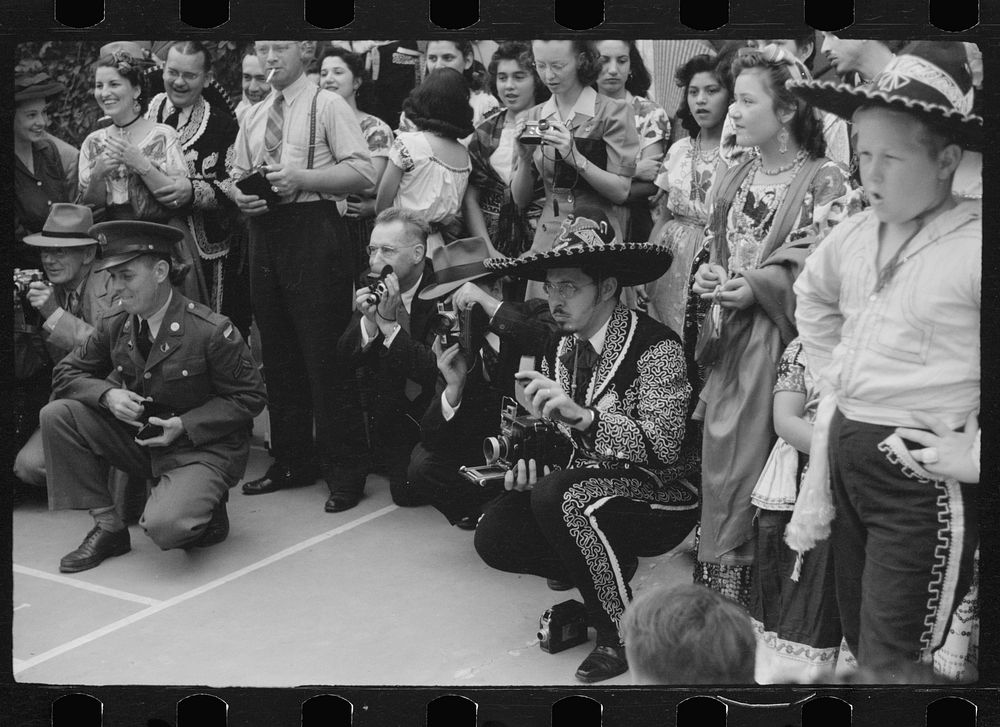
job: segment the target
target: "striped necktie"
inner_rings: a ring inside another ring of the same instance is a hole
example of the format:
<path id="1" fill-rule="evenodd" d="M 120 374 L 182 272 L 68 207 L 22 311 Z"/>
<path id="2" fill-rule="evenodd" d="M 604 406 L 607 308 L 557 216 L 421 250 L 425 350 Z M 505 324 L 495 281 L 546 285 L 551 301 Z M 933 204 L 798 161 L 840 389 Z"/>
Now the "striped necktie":
<path id="1" fill-rule="evenodd" d="M 264 138 L 264 153 L 262 161 L 266 165 L 276 164 L 280 162 L 283 132 L 283 119 L 284 115 L 283 104 L 284 99 L 282 93 L 278 92 L 269 111 L 267 121 Z"/>

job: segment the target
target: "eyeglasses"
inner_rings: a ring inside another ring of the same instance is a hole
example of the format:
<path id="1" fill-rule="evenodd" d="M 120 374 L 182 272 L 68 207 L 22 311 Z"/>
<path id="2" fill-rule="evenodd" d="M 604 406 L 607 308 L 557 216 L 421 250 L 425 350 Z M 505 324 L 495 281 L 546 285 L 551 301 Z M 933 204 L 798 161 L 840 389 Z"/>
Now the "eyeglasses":
<path id="1" fill-rule="evenodd" d="M 50 257 L 58 259 L 63 259 L 70 255 L 74 248 L 60 247 L 48 247 L 40 249 L 40 257 Z"/>
<path id="2" fill-rule="evenodd" d="M 179 77 L 183 79 L 187 83 L 194 83 L 202 77 L 203 73 L 187 72 L 180 72 L 168 66 L 164 71 L 164 76 L 169 79 L 173 80 Z"/>
<path id="3" fill-rule="evenodd" d="M 389 246 L 374 246 L 370 245 L 366 247 L 366 251 L 369 256 L 372 256 L 380 252 L 383 257 L 392 257 L 400 252 L 401 248 Z M 403 249 L 415 247 L 415 244 L 402 246 Z"/>
<path id="4" fill-rule="evenodd" d="M 554 73 L 560 73 L 568 67 L 569 63 L 565 62 L 546 64 L 548 63 L 538 62 L 534 62 L 534 66 L 537 72 L 542 73 L 550 67 Z"/>
<path id="5" fill-rule="evenodd" d="M 560 299 L 564 301 L 570 300 L 578 294 L 584 288 L 595 284 L 593 283 L 588 283 L 582 286 L 579 286 L 571 282 L 552 283 L 546 280 L 542 286 L 544 291 L 547 296 L 551 297 L 553 293 Z"/>

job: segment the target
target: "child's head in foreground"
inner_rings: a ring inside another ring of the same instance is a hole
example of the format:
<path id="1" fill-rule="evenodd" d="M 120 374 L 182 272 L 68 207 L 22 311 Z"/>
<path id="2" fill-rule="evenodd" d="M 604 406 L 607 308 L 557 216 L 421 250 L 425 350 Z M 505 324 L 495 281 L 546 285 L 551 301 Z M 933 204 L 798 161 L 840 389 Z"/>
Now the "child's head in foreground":
<path id="1" fill-rule="evenodd" d="M 634 684 L 752 684 L 754 680 L 755 639 L 749 616 L 740 605 L 717 592 L 700 585 L 686 584 L 675 586 L 662 586 L 642 592 L 627 609 L 620 623 L 620 632 L 625 644 L 628 663 Z"/>

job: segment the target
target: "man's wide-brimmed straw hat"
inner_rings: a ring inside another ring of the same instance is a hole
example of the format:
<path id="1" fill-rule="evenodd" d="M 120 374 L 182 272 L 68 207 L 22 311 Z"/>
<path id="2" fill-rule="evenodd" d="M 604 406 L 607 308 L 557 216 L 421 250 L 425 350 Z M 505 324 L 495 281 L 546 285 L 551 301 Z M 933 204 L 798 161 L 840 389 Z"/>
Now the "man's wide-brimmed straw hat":
<path id="1" fill-rule="evenodd" d="M 906 46 L 893 61 L 868 84 L 854 87 L 846 84 L 812 81 L 789 81 L 787 85 L 792 92 L 814 106 L 849 120 L 859 108 L 871 106 L 888 108 L 910 113 L 950 134 L 956 143 L 970 149 L 981 149 L 983 134 L 983 118 L 972 114 L 972 76 L 965 47 L 960 42 L 918 41 Z"/>
<path id="2" fill-rule="evenodd" d="M 486 267 L 493 271 L 538 281 L 546 280 L 546 271 L 553 268 L 599 267 L 609 277 L 615 277 L 622 286 L 638 285 L 658 279 L 668 270 L 672 260 L 672 254 L 664 247 L 642 243 L 628 243 L 618 242 L 613 228 L 606 214 L 600 208 L 581 206 L 564 221 L 551 250 L 543 252 L 529 252 L 519 258 L 491 259 L 486 261 Z"/>

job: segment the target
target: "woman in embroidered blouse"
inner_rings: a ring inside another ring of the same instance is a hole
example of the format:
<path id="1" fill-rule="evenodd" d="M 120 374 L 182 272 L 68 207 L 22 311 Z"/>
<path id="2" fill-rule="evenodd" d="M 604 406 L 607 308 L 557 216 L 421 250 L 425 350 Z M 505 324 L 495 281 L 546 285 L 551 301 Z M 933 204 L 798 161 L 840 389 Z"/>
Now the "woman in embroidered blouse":
<path id="1" fill-rule="evenodd" d="M 519 256 L 530 247 L 544 199 L 544 192 L 539 179 L 533 201 L 523 212 L 511 200 L 509 187 L 516 144 L 515 131 L 517 122 L 533 106 L 545 100 L 550 95 L 535 71 L 530 45 L 522 41 L 504 41 L 494 54 L 489 66 L 492 90 L 500 97 L 504 107 L 478 125 L 468 148 L 472 162 L 472 171 L 464 202 L 464 219 L 468 234 L 486 238 L 499 252 L 512 257 Z"/>
<path id="2" fill-rule="evenodd" d="M 546 194 L 545 205 L 534 236 L 532 251 L 550 250 L 563 221 L 575 206 L 596 205 L 608 215 L 619 239 L 624 239 L 618 205 L 624 204 L 628 197 L 639 151 L 639 142 L 632 109 L 626 102 L 600 95 L 589 85 L 596 81 L 600 71 L 596 54 L 589 42 L 574 40 L 536 40 L 531 42 L 535 68 L 552 95 L 548 101 L 529 110 L 525 118 L 517 122 L 516 136 L 520 136 L 526 121 L 537 122 L 543 118 L 549 126 L 540 132 L 541 144 L 518 143 L 511 180 L 511 192 L 515 203 L 523 209 L 533 202 L 536 176 L 542 177 Z M 528 297 L 543 297 L 540 284 L 528 284 Z"/>
<path id="3" fill-rule="evenodd" d="M 624 240 L 635 242 L 648 241 L 653 224 L 650 209 L 650 199 L 656 192 L 655 180 L 669 142 L 670 120 L 664 108 L 646 98 L 652 80 L 634 40 L 601 40 L 594 44 L 602 69 L 596 81 L 597 92 L 608 97 L 626 101 L 633 109 L 640 146 L 635 175 L 632 180 L 626 206 L 628 218 Z"/>
<path id="4" fill-rule="evenodd" d="M 428 239 L 427 256 L 445 242 L 445 237 L 453 239 L 459 236 L 459 215 L 471 168 L 468 151 L 458 140 L 473 133 L 472 110 L 468 103 L 468 88 L 461 74 L 449 67 L 432 71 L 419 86 L 414 89 L 404 103 L 404 112 L 418 130 L 398 133 L 389 152 L 389 162 L 380 182 L 376 203 L 377 212 L 393 206 L 421 212 L 433 230 Z"/>
<path id="5" fill-rule="evenodd" d="M 147 100 L 143 77 L 143 62 L 127 52 L 118 50 L 101 58 L 96 62 L 94 96 L 101 109 L 112 121 L 111 126 L 92 132 L 82 144 L 79 167 L 79 197 L 81 203 L 104 209 L 104 220 L 135 219 L 164 223 L 176 215 L 153 199 L 153 192 L 171 183 L 175 178 L 187 176 L 187 166 L 180 148 L 179 138 L 174 128 L 143 118 Z M 137 189 L 142 184 L 146 190 Z"/>
<path id="6" fill-rule="evenodd" d="M 711 261 L 698 267 L 692 292 L 720 304 L 723 314 L 720 355 L 710 366 L 696 414 L 704 420 L 702 471 L 702 509 L 696 579 L 748 606 L 754 547 L 752 492 L 774 441 L 772 418 L 772 393 L 780 354 L 795 335 L 793 285 L 809 249 L 826 230 L 826 216 L 835 200 L 847 206 L 852 192 L 842 167 L 824 157 L 825 148 L 820 121 L 812 108 L 794 97 L 785 87 L 785 81 L 809 75 L 800 61 L 774 46 L 759 50 L 741 49 L 733 63 L 734 101 L 729 110 L 740 146 L 757 147 L 760 153 L 731 169 L 714 184 L 710 227 Z"/>
<path id="7" fill-rule="evenodd" d="M 347 227 L 352 239 L 359 263 L 367 260 L 366 250 L 373 226 L 376 196 L 379 183 L 388 163 L 389 152 L 394 137 L 389 125 L 377 117 L 358 108 L 357 94 L 365 79 L 364 57 L 340 47 L 332 47 L 322 55 L 320 67 L 320 87 L 338 94 L 344 98 L 354 111 L 358 120 L 376 172 L 376 181 L 372 188 L 364 194 L 354 194 L 347 197 L 344 215 L 348 221 Z M 355 269 L 361 270 L 366 265 L 361 265 Z"/>
<path id="8" fill-rule="evenodd" d="M 676 76 L 677 85 L 685 90 L 676 115 L 689 136 L 675 142 L 669 149 L 655 184 L 661 191 L 658 202 L 658 220 L 649 238 L 651 243 L 667 247 L 673 254 L 673 264 L 664 276 L 646 286 L 649 314 L 682 336 L 690 374 L 696 374 L 697 370 L 693 357 L 698 330 L 705 308 L 699 297 L 691 295 L 692 276 L 701 264 L 709 261 L 704 232 L 708 219 L 708 199 L 713 180 L 726 169 L 719 156 L 721 132 L 732 96 L 731 54 L 715 57 L 704 54 L 694 57 L 678 69 Z M 693 397 L 700 391 L 700 376 L 689 375 L 695 388 Z"/>

